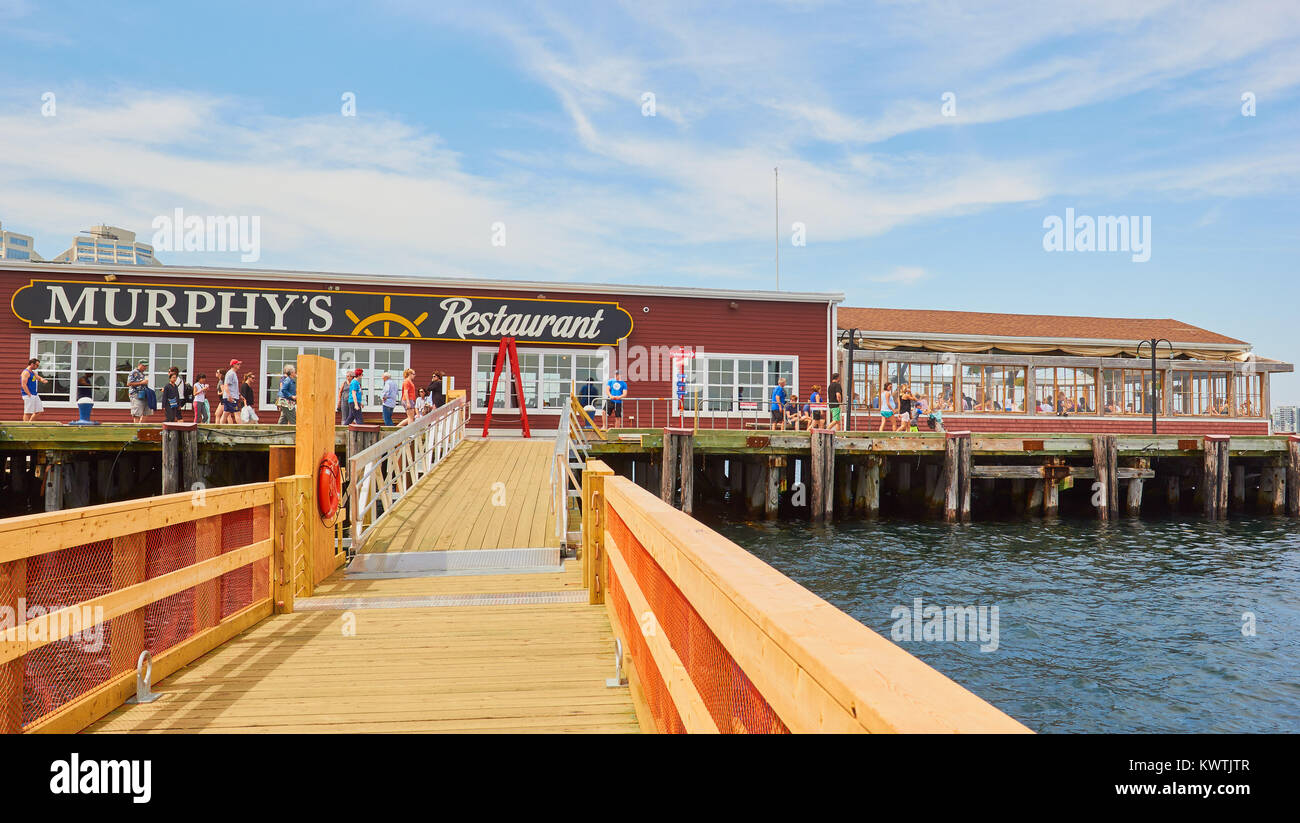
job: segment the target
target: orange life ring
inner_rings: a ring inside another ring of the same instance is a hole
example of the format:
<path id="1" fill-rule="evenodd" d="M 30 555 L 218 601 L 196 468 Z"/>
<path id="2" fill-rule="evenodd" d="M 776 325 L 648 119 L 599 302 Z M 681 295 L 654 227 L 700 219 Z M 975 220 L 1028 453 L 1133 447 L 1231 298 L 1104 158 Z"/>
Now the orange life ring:
<path id="1" fill-rule="evenodd" d="M 322 519 L 329 520 L 337 514 L 341 503 L 342 495 L 342 470 L 338 459 L 335 453 L 329 451 L 321 460 L 318 466 L 317 477 L 317 496 L 318 510 Z"/>

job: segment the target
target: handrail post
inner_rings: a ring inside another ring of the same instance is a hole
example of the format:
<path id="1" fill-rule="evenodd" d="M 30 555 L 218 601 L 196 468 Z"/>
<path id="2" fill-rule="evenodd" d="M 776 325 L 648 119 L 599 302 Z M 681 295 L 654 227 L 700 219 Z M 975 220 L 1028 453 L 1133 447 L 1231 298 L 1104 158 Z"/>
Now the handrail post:
<path id="1" fill-rule="evenodd" d="M 583 507 L 582 516 L 582 563 L 584 584 L 589 593 L 589 605 L 604 604 L 604 583 L 607 573 L 605 569 L 604 535 L 605 513 L 604 483 L 606 477 L 613 475 L 613 471 L 602 461 L 593 460 L 587 463 L 582 476 Z"/>
<path id="2" fill-rule="evenodd" d="M 274 518 L 272 532 L 274 543 L 272 563 L 272 596 L 275 612 L 280 615 L 294 612 L 294 598 L 296 559 L 295 525 L 299 506 L 298 492 L 303 476 L 291 476 L 275 480 L 275 493 L 272 511 Z"/>

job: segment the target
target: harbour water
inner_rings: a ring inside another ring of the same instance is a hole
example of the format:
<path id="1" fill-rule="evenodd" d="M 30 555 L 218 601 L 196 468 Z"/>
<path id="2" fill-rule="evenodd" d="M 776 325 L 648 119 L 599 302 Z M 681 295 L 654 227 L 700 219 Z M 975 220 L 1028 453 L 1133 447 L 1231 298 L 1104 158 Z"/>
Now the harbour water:
<path id="1" fill-rule="evenodd" d="M 1284 518 L 1252 517 L 1213 523 L 1192 518 L 1123 520 L 1107 524 L 1079 518 L 1050 521 L 987 521 L 961 525 L 906 520 L 852 521 L 821 527 L 798 521 L 746 521 L 720 509 L 696 514 L 746 549 L 883 635 L 890 638 L 902 606 L 911 609 L 919 597 L 927 607 L 997 606 L 997 650 L 981 652 L 979 640 L 902 641 L 899 645 L 1039 732 L 1300 732 L 1300 524 Z"/>

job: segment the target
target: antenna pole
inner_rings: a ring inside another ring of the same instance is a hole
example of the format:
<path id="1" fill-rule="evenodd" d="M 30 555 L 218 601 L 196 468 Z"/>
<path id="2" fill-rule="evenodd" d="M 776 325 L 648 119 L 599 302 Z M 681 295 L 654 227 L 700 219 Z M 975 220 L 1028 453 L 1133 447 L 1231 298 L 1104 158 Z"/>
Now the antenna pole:
<path id="1" fill-rule="evenodd" d="M 776 290 L 780 290 L 779 255 L 779 171 L 778 167 L 774 167 L 774 242 L 776 273 Z"/>

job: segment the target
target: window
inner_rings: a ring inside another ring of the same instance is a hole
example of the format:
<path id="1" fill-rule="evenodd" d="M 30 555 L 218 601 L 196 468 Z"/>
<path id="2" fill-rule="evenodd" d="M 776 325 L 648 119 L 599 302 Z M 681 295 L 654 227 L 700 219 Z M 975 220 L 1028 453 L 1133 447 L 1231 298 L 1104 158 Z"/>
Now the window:
<path id="1" fill-rule="evenodd" d="M 571 394 L 579 394 L 588 383 L 595 398 L 603 398 L 607 376 L 607 358 L 605 353 L 588 350 L 523 349 L 517 351 L 524 397 L 522 404 L 529 412 L 566 409 Z M 499 349 L 495 348 L 476 347 L 473 351 L 473 411 L 485 411 L 496 359 Z M 521 405 L 507 358 L 501 369 L 493 410 L 517 411 Z"/>
<path id="2" fill-rule="evenodd" d="M 7 242 L 15 246 L 27 248 L 30 245 L 26 239 L 15 236 L 10 236 L 7 240 Z"/>
<path id="3" fill-rule="evenodd" d="M 888 363 L 885 379 L 894 384 L 895 393 L 905 385 L 909 386 L 914 396 L 925 399 L 929 408 L 944 411 L 953 410 L 953 380 L 954 368 L 952 363 Z M 873 407 L 878 406 L 879 400 L 877 396 Z"/>
<path id="4" fill-rule="evenodd" d="M 1096 375 L 1095 370 L 1069 367 L 1041 367 L 1035 369 L 1036 399 L 1038 413 L 1066 413 L 1097 414 L 1096 391 Z"/>
<path id="5" fill-rule="evenodd" d="M 1025 408 L 1025 368 L 1018 366 L 998 366 L 962 365 L 962 403 L 964 411 L 1004 413 L 1011 412 L 1023 412 Z"/>
<path id="6" fill-rule="evenodd" d="M 852 365 L 853 373 L 853 396 L 852 401 L 855 409 L 879 409 L 880 373 L 880 363 L 856 361 Z"/>
<path id="7" fill-rule="evenodd" d="M 130 373 L 141 358 L 149 362 L 150 386 L 157 390 L 167 382 L 169 368 L 176 366 L 184 379 L 189 382 L 192 366 L 193 340 L 186 338 L 129 338 L 83 337 L 64 335 L 32 335 L 30 352 L 41 360 L 40 373 L 52 382 L 39 386 L 42 399 L 55 404 L 76 404 L 78 382 L 85 377 L 91 388 L 91 395 L 97 404 L 105 404 L 111 407 L 126 407 L 128 403 L 126 383 Z"/>
<path id="8" fill-rule="evenodd" d="M 1173 377 L 1172 413 L 1176 415 L 1229 415 L 1227 376 L 1227 372 L 1191 371 L 1174 371 Z"/>
<path id="9" fill-rule="evenodd" d="M 378 411 L 382 404 L 383 372 L 388 371 L 398 381 L 410 360 L 409 345 L 389 345 L 359 346 L 354 344 L 326 345 L 288 341 L 263 341 L 261 351 L 261 406 L 263 410 L 274 409 L 284 366 L 296 365 L 299 355 L 315 355 L 334 360 L 336 364 L 336 391 L 345 378 L 349 379 L 356 368 L 364 369 L 361 381 L 364 401 L 363 410 Z"/>
<path id="10" fill-rule="evenodd" d="M 1126 369 L 1104 369 L 1102 373 L 1102 393 L 1101 400 L 1103 414 L 1150 414 L 1150 402 L 1152 383 L 1150 370 Z M 1157 405 L 1164 392 L 1161 378 L 1158 374 L 1157 383 Z"/>
<path id="11" fill-rule="evenodd" d="M 1235 378 L 1235 399 L 1237 416 L 1246 417 L 1262 417 L 1264 412 L 1262 400 L 1262 376 L 1257 374 L 1237 374 Z"/>
<path id="12" fill-rule="evenodd" d="M 759 355 L 728 355 L 708 354 L 691 359 L 689 367 L 690 378 L 685 399 L 676 403 L 684 411 L 695 411 L 697 402 L 700 411 L 724 414 L 760 411 L 768 407 L 771 393 L 780 379 L 785 378 L 788 392 L 797 393 L 797 358 Z"/>

